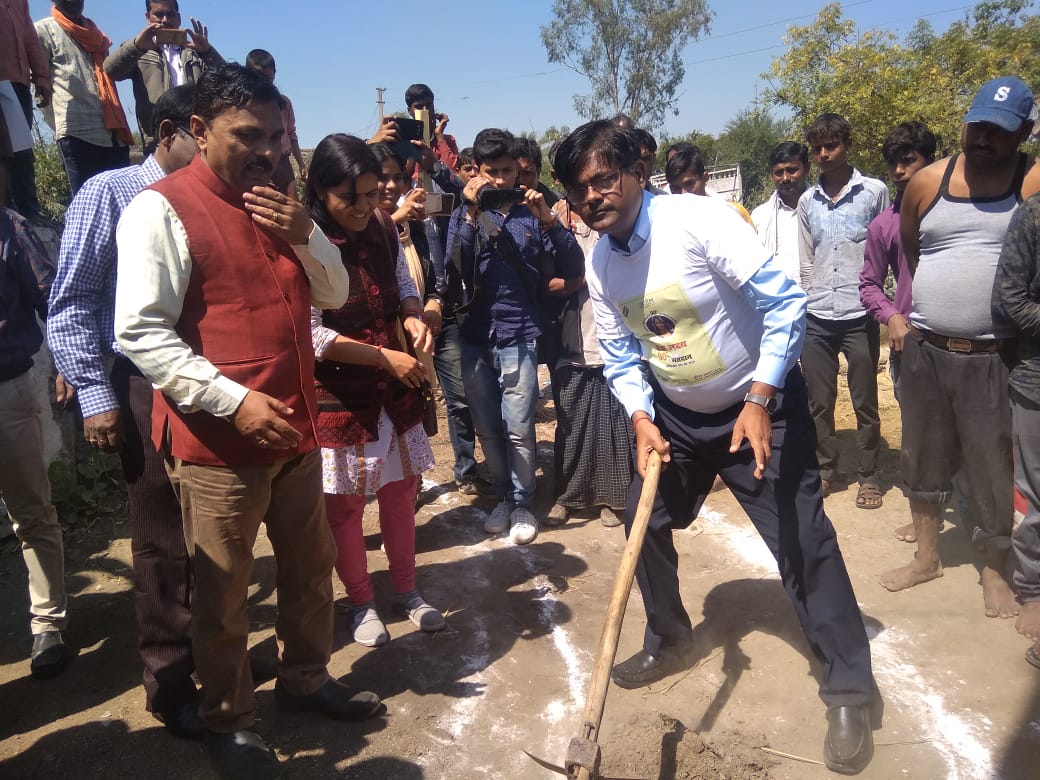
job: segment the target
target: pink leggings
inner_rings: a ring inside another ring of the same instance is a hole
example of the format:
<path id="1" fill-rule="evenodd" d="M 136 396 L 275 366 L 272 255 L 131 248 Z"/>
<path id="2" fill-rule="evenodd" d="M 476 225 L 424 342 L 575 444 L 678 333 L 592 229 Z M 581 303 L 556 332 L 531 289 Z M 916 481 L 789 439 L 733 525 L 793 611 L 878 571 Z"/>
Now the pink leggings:
<path id="1" fill-rule="evenodd" d="M 389 563 L 389 571 L 394 592 L 400 594 L 415 590 L 415 501 L 419 477 L 415 476 L 385 485 L 377 491 L 378 515 L 383 544 Z M 364 495 L 325 493 L 325 499 L 328 521 L 338 549 L 335 568 L 346 589 L 350 604 L 359 605 L 374 600 L 374 593 L 367 568 L 367 556 L 362 523 L 366 500 Z"/>

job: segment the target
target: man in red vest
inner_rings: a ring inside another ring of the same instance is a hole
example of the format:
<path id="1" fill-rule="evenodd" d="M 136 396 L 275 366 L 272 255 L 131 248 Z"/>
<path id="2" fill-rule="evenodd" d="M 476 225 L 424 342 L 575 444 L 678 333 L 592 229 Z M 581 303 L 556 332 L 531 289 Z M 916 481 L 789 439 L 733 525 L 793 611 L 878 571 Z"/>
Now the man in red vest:
<path id="1" fill-rule="evenodd" d="M 118 261 L 115 330 L 119 345 L 157 390 L 153 410 L 152 437 L 166 455 L 167 467 L 181 504 L 188 550 L 193 559 L 196 586 L 192 608 L 192 645 L 202 689 L 199 713 L 206 730 L 204 743 L 223 777 L 274 777 L 278 760 L 253 729 L 255 703 L 246 650 L 249 627 L 246 606 L 253 562 L 252 548 L 263 520 L 277 560 L 279 614 L 276 627 L 281 646 L 274 700 L 282 710 L 306 710 L 345 720 L 359 720 L 377 714 L 382 706 L 374 694 L 355 691 L 331 678 L 326 669 L 331 647 L 333 618 L 331 574 L 336 549 L 324 515 L 319 451 L 315 439 L 314 357 L 309 333 L 309 307 L 338 308 L 347 297 L 347 276 L 338 253 L 297 202 L 268 186 L 281 150 L 282 122 L 277 88 L 260 74 L 235 64 L 207 70 L 198 82 L 191 127 L 200 151 L 193 163 L 143 190 L 126 208 L 117 228 Z"/>

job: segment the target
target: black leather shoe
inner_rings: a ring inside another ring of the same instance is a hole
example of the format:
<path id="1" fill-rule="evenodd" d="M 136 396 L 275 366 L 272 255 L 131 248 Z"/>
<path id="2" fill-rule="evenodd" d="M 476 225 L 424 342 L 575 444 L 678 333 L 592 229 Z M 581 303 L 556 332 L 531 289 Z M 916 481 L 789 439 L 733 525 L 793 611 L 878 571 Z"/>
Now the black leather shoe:
<path id="1" fill-rule="evenodd" d="M 175 705 L 153 712 L 154 717 L 161 722 L 168 731 L 178 738 L 190 740 L 202 740 L 205 734 L 205 729 L 198 713 L 198 704 L 196 700 Z"/>
<path id="2" fill-rule="evenodd" d="M 678 671 L 681 667 L 680 659 L 676 654 L 665 651 L 656 656 L 645 650 L 641 650 L 627 660 L 613 667 L 612 678 L 615 684 L 622 688 L 633 689 L 648 685 Z"/>
<path id="3" fill-rule="evenodd" d="M 866 706 L 840 706 L 830 708 L 827 713 L 828 727 L 824 748 L 825 765 L 831 770 L 843 774 L 852 775 L 861 772 L 871 760 L 874 748 L 870 720 L 870 709 Z"/>
<path id="4" fill-rule="evenodd" d="M 34 636 L 31 654 L 30 673 L 31 677 L 38 679 L 52 678 L 62 673 L 72 658 L 74 654 L 65 642 L 60 631 L 46 631 Z"/>
<path id="5" fill-rule="evenodd" d="M 267 780 L 278 776 L 279 763 L 276 757 L 263 741 L 257 732 L 250 728 L 228 733 L 223 733 L 206 730 L 204 736 L 204 743 L 211 760 L 220 777 L 226 780 Z"/>
<path id="6" fill-rule="evenodd" d="M 248 659 L 251 675 L 253 680 L 254 688 L 274 679 L 277 677 L 277 660 L 268 656 L 262 656 L 249 653 Z"/>
<path id="7" fill-rule="evenodd" d="M 383 707 L 377 694 L 365 691 L 358 691 L 334 679 L 330 679 L 314 693 L 307 695 L 294 695 L 285 690 L 280 681 L 275 685 L 275 702 L 279 709 L 289 712 L 313 712 L 336 720 L 361 721 L 379 714 Z"/>

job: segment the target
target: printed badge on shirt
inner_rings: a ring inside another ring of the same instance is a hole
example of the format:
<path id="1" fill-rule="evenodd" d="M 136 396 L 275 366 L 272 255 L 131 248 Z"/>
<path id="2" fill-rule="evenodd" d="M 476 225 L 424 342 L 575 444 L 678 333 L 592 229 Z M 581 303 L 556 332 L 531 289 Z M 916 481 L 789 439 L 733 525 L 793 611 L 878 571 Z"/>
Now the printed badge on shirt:
<path id="1" fill-rule="evenodd" d="M 655 376 L 662 382 L 673 386 L 701 384 L 721 375 L 726 371 L 726 366 L 696 310 L 690 303 L 681 285 L 674 283 L 621 303 L 620 311 L 628 327 L 642 343 Z"/>

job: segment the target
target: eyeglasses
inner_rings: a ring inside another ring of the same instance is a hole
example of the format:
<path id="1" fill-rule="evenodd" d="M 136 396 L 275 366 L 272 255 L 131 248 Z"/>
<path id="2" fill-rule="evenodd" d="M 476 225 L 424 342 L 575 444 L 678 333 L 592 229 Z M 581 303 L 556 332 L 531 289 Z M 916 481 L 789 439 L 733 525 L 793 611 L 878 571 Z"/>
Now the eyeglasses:
<path id="1" fill-rule="evenodd" d="M 586 184 L 565 189 L 566 200 L 573 206 L 578 207 L 584 205 L 587 201 L 587 194 L 590 189 L 602 196 L 615 193 L 620 191 L 621 177 L 622 171 L 618 169 L 610 173 L 597 177 Z"/>

